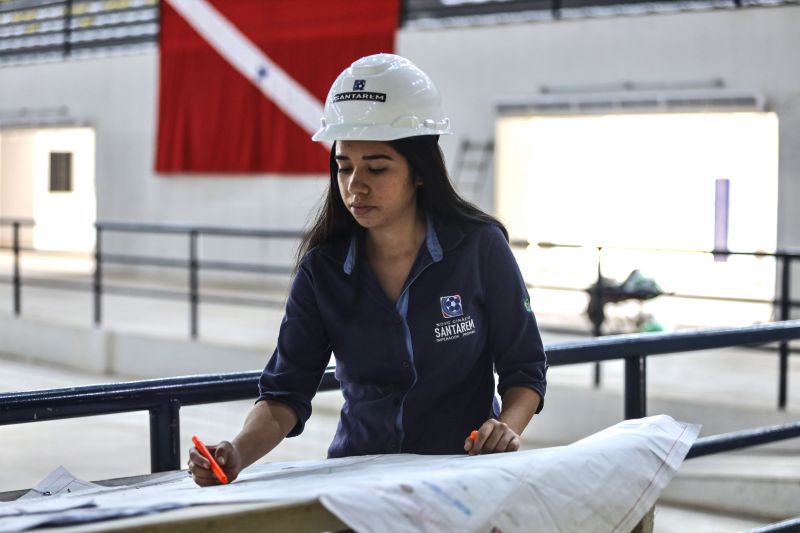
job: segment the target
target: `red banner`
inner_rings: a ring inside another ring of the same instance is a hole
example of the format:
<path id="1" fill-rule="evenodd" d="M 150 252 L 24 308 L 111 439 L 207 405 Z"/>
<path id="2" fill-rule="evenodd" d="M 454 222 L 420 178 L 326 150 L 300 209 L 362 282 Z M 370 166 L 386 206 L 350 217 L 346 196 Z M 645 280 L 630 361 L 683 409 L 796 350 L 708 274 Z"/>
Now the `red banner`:
<path id="1" fill-rule="evenodd" d="M 327 148 L 310 140 L 311 132 L 286 113 L 288 108 L 235 65 L 242 58 L 262 54 L 322 105 L 332 82 L 340 72 L 359 57 L 380 52 L 393 52 L 400 1 L 328 0 L 168 0 L 161 3 L 159 116 L 156 171 L 164 173 L 232 173 L 327 174 Z M 260 68 L 255 77 L 273 75 L 275 68 Z M 232 32 L 221 32 L 227 23 L 233 26 Z M 200 3 L 208 9 L 197 9 Z M 223 33 L 226 38 L 214 39 Z"/>

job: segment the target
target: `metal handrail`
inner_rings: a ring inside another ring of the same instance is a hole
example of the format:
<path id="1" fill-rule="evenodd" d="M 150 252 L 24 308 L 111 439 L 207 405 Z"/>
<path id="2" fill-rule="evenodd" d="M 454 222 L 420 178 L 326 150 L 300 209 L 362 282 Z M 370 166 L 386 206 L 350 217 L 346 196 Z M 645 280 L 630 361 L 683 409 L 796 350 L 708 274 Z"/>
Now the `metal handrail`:
<path id="1" fill-rule="evenodd" d="M 191 339 L 198 338 L 199 307 L 201 300 L 199 284 L 199 271 L 208 269 L 270 274 L 290 274 L 293 268 L 280 265 L 260 265 L 219 261 L 200 261 L 198 254 L 198 242 L 201 236 L 220 236 L 240 238 L 262 238 L 298 240 L 304 233 L 299 230 L 268 230 L 262 229 L 213 226 L 200 226 L 181 224 L 154 224 L 111 221 L 96 222 L 95 269 L 93 277 L 94 309 L 94 323 L 100 325 L 102 318 L 102 294 L 107 291 L 103 281 L 103 262 L 125 263 L 129 261 L 139 264 L 151 264 L 158 263 L 158 266 L 174 267 L 182 263 L 189 269 L 189 286 L 188 295 L 190 315 L 189 322 Z M 150 258 L 133 257 L 129 255 L 107 254 L 102 253 L 102 236 L 106 231 L 163 234 L 179 234 L 189 236 L 189 258 L 184 262 L 179 260 L 161 259 L 154 261 Z M 218 296 L 202 297 L 202 300 L 209 302 L 214 301 L 248 305 L 252 305 L 255 301 Z M 279 302 L 266 300 L 268 307 L 275 307 Z"/>
<path id="2" fill-rule="evenodd" d="M 603 318 L 602 310 L 607 300 L 604 295 L 603 287 L 605 283 L 602 273 L 602 250 L 607 249 L 652 252 L 687 253 L 697 253 L 712 254 L 716 256 L 737 256 L 774 257 L 780 263 L 780 296 L 773 301 L 773 306 L 779 307 L 779 320 L 789 320 L 791 316 L 791 308 L 800 306 L 800 302 L 791 299 L 791 272 L 792 262 L 800 258 L 800 252 L 781 250 L 773 252 L 749 252 L 733 251 L 725 249 L 701 250 L 594 245 L 595 246 L 567 243 L 539 242 L 535 245 L 542 249 L 559 248 L 566 248 L 571 249 L 588 248 L 597 249 L 597 274 L 596 281 L 593 286 L 587 289 L 600 307 L 599 320 L 593 320 L 593 335 L 599 337 L 601 333 Z M 788 396 L 788 361 L 790 349 L 788 341 L 782 341 L 779 346 L 779 369 L 778 408 L 785 409 Z M 512 246 L 523 248 L 529 247 L 533 244 L 524 239 L 515 239 L 511 241 Z M 600 367 L 597 363 L 594 370 L 594 381 L 596 388 L 600 383 Z M 736 298 L 726 298 L 731 301 L 743 301 Z M 682 295 L 666 295 L 679 297 Z"/>
<path id="3" fill-rule="evenodd" d="M 800 338 L 800 320 L 791 320 L 732 328 L 707 328 L 665 332 L 640 333 L 599 337 L 574 341 L 559 342 L 548 349 L 548 358 L 551 365 L 577 364 L 602 361 L 642 355 L 658 355 L 745 345 L 754 345 Z"/>
<path id="4" fill-rule="evenodd" d="M 760 251 L 750 252 L 715 249 L 707 250 L 622 246 L 555 243 L 543 241 L 532 243 L 525 239 L 516 238 L 510 241 L 511 246 L 517 248 L 526 248 L 534 246 L 544 250 L 557 248 L 572 249 L 592 249 L 601 252 L 605 250 L 665 253 L 699 254 L 719 256 L 737 256 L 761 258 L 768 257 L 787 262 L 800 259 L 800 251 L 777 250 L 773 252 Z M 790 307 L 800 307 L 800 300 L 792 300 L 789 294 L 783 294 L 779 297 L 771 299 L 745 298 L 675 293 L 671 292 L 663 296 L 676 298 L 699 299 L 738 302 L 771 304 L 778 306 L 785 302 Z M 553 290 L 587 292 L 585 287 L 558 286 L 539 284 L 529 284 L 528 288 L 535 288 Z M 601 269 L 598 264 L 598 286 L 602 284 L 600 273 Z M 781 317 L 782 321 L 790 317 Z"/>
<path id="5" fill-rule="evenodd" d="M 688 459 L 718 453 L 769 443 L 775 441 L 800 437 L 800 421 L 792 423 L 784 424 L 716 435 L 701 438 L 696 440 L 686 457 Z"/>
<path id="6" fill-rule="evenodd" d="M 528 247 L 532 245 L 545 249 L 552 248 L 596 248 L 629 251 L 655 252 L 672 253 L 689 253 L 694 254 L 699 253 L 717 255 L 742 256 L 769 257 L 788 257 L 794 259 L 800 259 L 800 252 L 778 250 L 774 252 L 759 251 L 755 252 L 736 251 L 724 249 L 710 249 L 712 250 L 698 249 L 666 248 L 654 247 L 643 247 L 608 245 L 590 245 L 567 243 L 555 243 L 547 241 L 541 241 L 533 243 L 524 239 L 512 239 L 512 245 L 519 247 Z"/>
<path id="7" fill-rule="evenodd" d="M 302 237 L 303 232 L 299 230 L 271 230 L 256 228 L 251 228 L 216 226 L 204 226 L 174 223 L 160 224 L 137 223 L 114 221 L 103 221 L 96 224 L 97 229 L 123 232 L 166 234 L 187 234 L 193 232 L 206 235 L 272 238 L 295 239 Z"/>
<path id="8" fill-rule="evenodd" d="M 216 226 L 196 226 L 185 224 L 158 224 L 112 221 L 101 221 L 96 223 L 95 267 L 90 288 L 93 293 L 93 322 L 98 325 L 102 323 L 103 294 L 161 298 L 173 300 L 189 299 L 189 327 L 191 339 L 199 336 L 199 310 L 201 302 L 253 306 L 279 307 L 283 305 L 282 299 L 264 299 L 244 298 L 228 295 L 200 293 L 199 272 L 211 270 L 245 272 L 262 274 L 291 275 L 292 266 L 281 265 L 201 260 L 198 253 L 198 241 L 203 236 L 221 236 L 239 238 L 298 239 L 304 234 L 299 230 L 277 230 Z M 103 235 L 107 231 L 181 235 L 188 237 L 188 257 L 184 259 L 108 253 L 103 252 Z M 103 267 L 105 263 L 142 265 L 166 268 L 183 268 L 188 270 L 188 290 L 151 289 L 107 284 L 103 277 Z M 774 302 L 780 309 L 780 320 L 789 320 L 789 309 L 798 302 L 789 301 L 790 288 L 791 260 L 800 257 L 800 253 L 781 251 L 773 253 L 763 252 L 733 252 L 724 250 L 704 252 L 735 255 L 774 256 L 782 259 L 781 297 Z M 22 278 L 20 268 L 20 247 L 19 231 L 22 225 L 34 225 L 33 220 L 0 219 L 0 225 L 11 224 L 14 230 L 13 259 L 14 270 L 12 278 L 15 315 L 20 316 Z M 779 375 L 778 408 L 783 410 L 787 404 L 789 343 L 783 340 L 779 346 Z M 74 281 L 52 281 L 26 277 L 26 283 L 33 286 L 70 290 L 85 290 L 86 284 Z M 583 245 L 538 243 L 539 246 L 576 248 Z M 600 384 L 599 364 L 595 364 L 595 386 Z M 528 241 L 512 241 L 513 246 L 529 246 Z M 601 287 L 601 270 L 598 256 L 598 282 L 595 287 Z M 674 250 L 652 249 L 650 251 L 667 251 L 698 252 L 690 250 Z"/>
<path id="9" fill-rule="evenodd" d="M 797 533 L 800 529 L 800 517 L 794 518 L 775 523 L 770 524 L 750 530 L 749 533 Z"/>
<path id="10" fill-rule="evenodd" d="M 76 387 L 0 394 L 0 425 L 146 410 L 150 411 L 151 468 L 153 472 L 179 469 L 179 410 L 181 406 L 257 398 L 259 371 L 231 373 L 188 376 Z M 800 337 L 800 320 L 738 328 L 724 328 L 668 333 L 648 333 L 550 344 L 546 346 L 549 364 L 557 366 L 615 359 L 625 359 L 625 418 L 646 417 L 646 385 L 645 362 L 647 356 L 778 341 Z M 729 449 L 746 446 L 796 435 L 791 428 L 787 430 L 769 430 L 737 440 L 727 435 L 723 444 L 699 443 L 701 447 L 725 446 Z M 338 390 L 333 367 L 328 367 L 318 391 Z"/>
<path id="11" fill-rule="evenodd" d="M 5 225 L 13 226 L 13 225 L 17 224 L 21 226 L 31 227 L 35 225 L 35 221 L 32 219 L 19 219 L 13 218 L 15 219 L 4 217 L 0 217 L 0 226 Z"/>
<path id="12" fill-rule="evenodd" d="M 0 49 L 0 57 L 23 61 L 56 54 L 64 58 L 71 56 L 78 49 L 94 49 L 156 42 L 160 28 L 159 16 L 160 6 L 158 2 L 151 5 L 132 6 L 110 3 L 91 13 L 73 13 L 72 0 L 60 0 L 39 5 L 29 2 L 15 2 L 0 4 L 0 13 L 8 14 L 25 12 L 32 13 L 33 17 L 22 22 L 16 22 L 12 18 L 0 25 L 2 29 L 13 28 L 27 22 L 29 31 L 21 34 L 13 32 L 0 37 L 0 44 L 8 44 Z M 105 15 L 114 16 L 122 13 L 152 12 L 153 16 L 146 19 L 132 20 L 103 20 Z M 76 34 L 95 31 L 106 30 L 113 32 L 99 36 L 91 36 L 87 39 L 74 38 Z M 61 36 L 53 42 L 43 43 L 41 37 Z M 62 21 L 58 28 L 54 28 L 46 22 Z M 62 9 L 56 14 L 52 14 L 54 7 Z M 146 31 L 140 31 L 144 25 Z"/>
<path id="13" fill-rule="evenodd" d="M 304 233 L 300 230 L 278 230 L 217 226 L 199 226 L 184 224 L 157 224 L 111 221 L 96 222 L 96 246 L 92 255 L 95 265 L 91 283 L 71 280 L 54 280 L 35 277 L 25 277 L 25 285 L 62 290 L 93 291 L 93 322 L 98 325 L 102 322 L 102 295 L 107 294 L 175 300 L 189 300 L 190 306 L 189 330 L 192 338 L 198 338 L 200 302 L 258 307 L 275 308 L 285 305 L 283 299 L 255 298 L 200 292 L 199 271 L 221 271 L 271 275 L 290 276 L 293 270 L 292 265 L 251 263 L 222 260 L 201 260 L 198 256 L 198 241 L 202 236 L 219 237 L 279 239 L 298 240 Z M 189 255 L 186 259 L 126 254 L 104 253 L 102 249 L 103 235 L 109 231 L 174 235 L 183 235 L 189 238 Z M 103 277 L 103 264 L 117 264 L 187 269 L 189 274 L 189 291 L 135 287 L 106 283 Z M 0 226 L 9 225 L 13 231 L 12 246 L 0 248 L 11 250 L 13 255 L 13 274 L 10 282 L 13 287 L 13 306 L 15 315 L 20 317 L 22 306 L 21 296 L 23 281 L 20 266 L 21 251 L 37 251 L 21 245 L 20 228 L 35 226 L 35 220 L 0 218 Z"/>

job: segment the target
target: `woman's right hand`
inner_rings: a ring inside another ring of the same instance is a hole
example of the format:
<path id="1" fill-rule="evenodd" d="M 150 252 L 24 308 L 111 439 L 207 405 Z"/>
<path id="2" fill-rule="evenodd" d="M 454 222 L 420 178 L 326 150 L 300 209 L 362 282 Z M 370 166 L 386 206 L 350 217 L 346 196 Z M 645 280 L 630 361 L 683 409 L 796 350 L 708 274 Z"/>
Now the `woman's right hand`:
<path id="1" fill-rule="evenodd" d="M 234 481 L 242 469 L 242 459 L 239 452 L 233 444 L 227 441 L 223 441 L 216 445 L 206 446 L 228 478 L 229 482 Z M 194 480 L 199 486 L 210 486 L 222 484 L 211 470 L 210 462 L 193 446 L 189 452 L 188 469 Z"/>

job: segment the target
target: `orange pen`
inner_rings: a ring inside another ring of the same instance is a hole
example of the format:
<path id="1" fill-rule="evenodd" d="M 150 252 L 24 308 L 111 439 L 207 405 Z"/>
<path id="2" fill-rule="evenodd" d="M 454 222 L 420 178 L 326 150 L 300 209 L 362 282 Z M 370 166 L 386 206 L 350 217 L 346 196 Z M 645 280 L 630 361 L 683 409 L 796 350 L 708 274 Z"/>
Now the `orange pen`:
<path id="1" fill-rule="evenodd" d="M 212 472 L 222 484 L 229 484 L 228 478 L 203 442 L 196 436 L 192 436 L 192 441 L 197 449 L 210 463 Z"/>
<path id="2" fill-rule="evenodd" d="M 478 434 L 478 430 L 474 430 L 470 433 L 469 438 L 473 443 L 474 443 L 477 438 Z"/>

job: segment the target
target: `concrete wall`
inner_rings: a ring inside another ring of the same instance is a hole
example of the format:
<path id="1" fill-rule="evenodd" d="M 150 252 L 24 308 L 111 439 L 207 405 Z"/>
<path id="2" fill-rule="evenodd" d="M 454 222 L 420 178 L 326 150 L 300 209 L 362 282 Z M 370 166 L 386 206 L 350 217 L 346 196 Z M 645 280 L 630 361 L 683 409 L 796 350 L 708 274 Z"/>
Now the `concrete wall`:
<path id="1" fill-rule="evenodd" d="M 96 208 L 94 163 L 96 159 L 94 149 L 95 141 L 93 129 L 88 128 L 51 128 L 37 131 L 33 186 L 34 194 L 34 211 L 33 215 L 36 225 L 33 229 L 33 245 L 38 249 L 91 253 L 95 243 L 95 234 L 94 227 Z M 66 152 L 72 154 L 71 191 L 50 191 L 50 152 Z"/>
<path id="2" fill-rule="evenodd" d="M 572 20 L 487 27 L 438 30 L 407 30 L 399 33 L 398 48 L 434 78 L 443 93 L 459 134 L 475 139 L 490 139 L 494 133 L 495 111 L 493 103 L 499 98 L 537 94 L 541 86 L 575 86 L 620 85 L 625 82 L 663 84 L 721 79 L 728 88 L 757 89 L 766 95 L 769 109 L 778 113 L 780 125 L 780 190 L 778 240 L 779 246 L 800 248 L 800 213 L 791 207 L 800 199 L 800 105 L 800 67 L 796 54 L 800 47 L 800 6 L 779 7 Z"/>
<path id="3" fill-rule="evenodd" d="M 33 219 L 34 199 L 33 180 L 36 142 L 34 130 L 7 130 L 0 133 L 0 218 Z M 3 225 L 0 229 L 0 245 L 11 246 L 12 232 L 10 227 Z M 23 245 L 30 246 L 32 241 L 32 232 L 28 229 L 21 229 L 20 236 Z"/>
<path id="4" fill-rule="evenodd" d="M 98 200 L 97 219 L 158 223 L 188 223 L 275 228 L 301 228 L 322 193 L 326 181 L 319 178 L 282 179 L 274 176 L 232 177 L 206 176 L 158 176 L 153 171 L 156 138 L 158 58 L 156 52 L 136 55 L 0 68 L 0 109 L 27 108 L 31 110 L 66 106 L 76 123 L 93 126 L 96 134 L 96 191 Z M 106 246 L 108 252 L 123 250 L 154 254 L 166 245 L 175 246 L 185 256 L 186 242 L 161 238 L 135 239 L 124 236 L 112 236 Z M 241 243 L 236 240 L 215 239 L 205 245 L 213 250 L 216 258 L 225 258 Z M 270 254 L 270 247 L 284 252 L 286 245 L 261 243 L 252 246 L 256 253 Z"/>
<path id="5" fill-rule="evenodd" d="M 620 86 L 625 83 L 668 85 L 719 79 L 729 88 L 757 90 L 766 96 L 768 109 L 777 113 L 779 121 L 779 187 L 777 241 L 779 248 L 800 249 L 800 211 L 792 207 L 800 201 L 800 65 L 796 57 L 800 46 L 800 6 L 776 7 L 569 20 L 474 28 L 456 28 L 441 30 L 407 30 L 399 33 L 398 48 L 434 78 L 444 95 L 458 135 L 477 140 L 490 139 L 494 134 L 496 100 L 506 97 L 523 97 L 537 94 L 541 86 Z M 800 287 L 794 283 L 793 299 L 800 299 Z M 800 277 L 800 265 L 794 265 L 793 279 Z M 800 317 L 800 310 L 795 309 L 793 317 Z"/>
<path id="6" fill-rule="evenodd" d="M 791 208 L 800 198 L 800 75 L 796 54 L 800 47 L 800 5 L 571 20 L 450 29 L 408 29 L 398 32 L 397 51 L 413 59 L 438 82 L 457 133 L 443 140 L 444 153 L 452 160 L 459 139 L 486 140 L 494 137 L 496 99 L 508 95 L 535 95 L 541 86 L 637 83 L 673 84 L 689 81 L 721 79 L 727 87 L 759 90 L 767 97 L 769 109 L 778 113 L 780 124 L 779 247 L 800 248 L 800 211 Z M 323 178 L 282 179 L 278 176 L 223 177 L 164 177 L 153 174 L 157 105 L 157 53 L 130 56 L 0 68 L 0 107 L 7 109 L 68 106 L 70 116 L 96 129 L 98 219 L 290 228 L 302 227 L 326 185 Z M 156 239 L 135 241 L 118 240 L 121 248 L 151 253 L 161 246 Z M 222 238 L 207 246 L 217 255 L 227 256 L 240 244 Z M 253 254 L 277 254 L 288 260 L 286 245 L 256 244 Z"/>
<path id="7" fill-rule="evenodd" d="M 264 349 L 237 347 L 227 345 L 196 342 L 187 339 L 172 339 L 150 335 L 142 335 L 117 331 L 109 328 L 89 328 L 37 320 L 0 317 L 0 336 L 3 340 L 3 352 L 33 363 L 42 363 L 85 371 L 91 373 L 129 379 L 256 370 L 264 366 Z"/>

